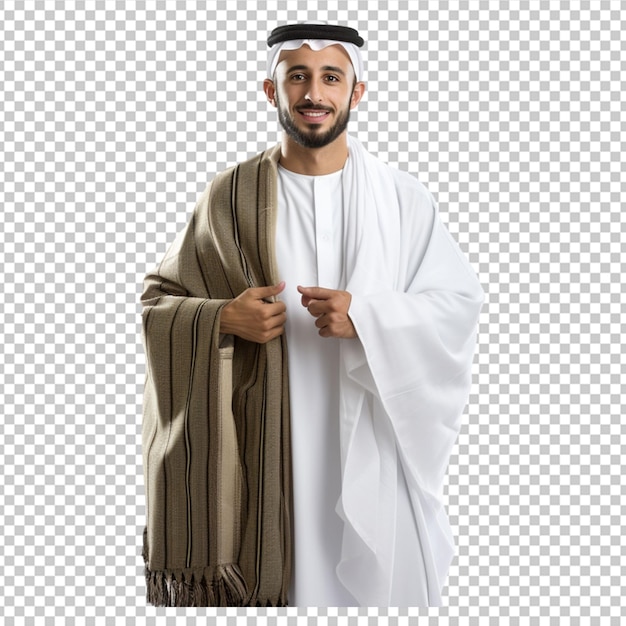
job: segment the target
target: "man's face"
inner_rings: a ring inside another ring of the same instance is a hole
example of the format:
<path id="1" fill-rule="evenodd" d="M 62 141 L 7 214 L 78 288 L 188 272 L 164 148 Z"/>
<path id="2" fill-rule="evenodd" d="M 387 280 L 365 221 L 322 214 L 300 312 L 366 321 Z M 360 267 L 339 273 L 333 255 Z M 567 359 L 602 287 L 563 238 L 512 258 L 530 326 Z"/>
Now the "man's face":
<path id="1" fill-rule="evenodd" d="M 332 45 L 315 52 L 305 45 L 298 49 L 282 52 L 275 72 L 273 89 L 268 95 L 278 109 L 279 122 L 289 137 L 299 144 L 307 148 L 319 148 L 330 144 L 345 131 L 349 120 L 350 110 L 356 106 L 362 94 L 361 83 L 355 83 L 355 74 L 348 55 L 341 46 Z"/>

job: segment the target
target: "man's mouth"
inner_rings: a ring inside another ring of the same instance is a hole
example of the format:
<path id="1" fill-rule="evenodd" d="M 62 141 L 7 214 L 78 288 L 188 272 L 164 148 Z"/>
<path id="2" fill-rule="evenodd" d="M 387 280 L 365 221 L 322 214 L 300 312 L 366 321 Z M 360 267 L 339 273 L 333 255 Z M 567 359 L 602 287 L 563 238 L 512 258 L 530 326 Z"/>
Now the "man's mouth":
<path id="1" fill-rule="evenodd" d="M 326 119 L 330 113 L 328 110 L 312 109 L 301 109 L 297 111 L 305 120 L 309 122 L 318 123 Z"/>

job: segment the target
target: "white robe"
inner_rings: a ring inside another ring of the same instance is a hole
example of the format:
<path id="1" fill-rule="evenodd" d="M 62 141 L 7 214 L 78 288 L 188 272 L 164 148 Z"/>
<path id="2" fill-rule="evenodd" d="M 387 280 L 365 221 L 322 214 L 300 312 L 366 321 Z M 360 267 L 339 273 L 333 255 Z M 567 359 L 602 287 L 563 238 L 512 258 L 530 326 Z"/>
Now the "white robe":
<path id="1" fill-rule="evenodd" d="M 476 278 L 438 218 L 433 198 L 416 179 L 374 160 L 353 138 L 349 138 L 350 157 L 342 171 L 323 177 L 305 177 L 279 168 L 279 197 L 276 239 L 279 272 L 288 285 L 281 296 L 288 308 L 287 337 L 289 357 L 294 485 L 294 578 L 289 603 L 298 606 L 437 606 L 453 554 L 453 542 L 441 498 L 443 479 L 467 395 L 476 321 L 483 295 Z M 352 294 L 350 315 L 360 338 L 349 340 L 321 338 L 296 289 L 297 284 L 349 290 Z"/>

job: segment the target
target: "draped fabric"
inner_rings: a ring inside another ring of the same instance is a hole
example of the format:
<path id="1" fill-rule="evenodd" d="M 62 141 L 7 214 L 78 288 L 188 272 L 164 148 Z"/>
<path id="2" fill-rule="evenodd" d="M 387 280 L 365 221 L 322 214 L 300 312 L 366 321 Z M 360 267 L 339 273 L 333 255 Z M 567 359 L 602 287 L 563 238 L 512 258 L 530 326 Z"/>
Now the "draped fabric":
<path id="1" fill-rule="evenodd" d="M 219 312 L 226 302 L 249 287 L 278 284 L 275 249 L 278 146 L 218 176 L 203 194 L 186 229 L 180 234 L 155 272 L 145 278 L 143 326 L 147 365 L 143 429 L 143 446 L 147 504 L 147 520 L 144 549 L 148 600 L 154 604 L 186 606 L 226 605 L 277 606 L 286 604 L 292 559 L 290 425 L 286 342 L 284 336 L 262 345 L 219 335 Z M 453 540 L 442 500 L 443 480 L 469 391 L 477 320 L 484 295 L 475 275 L 440 220 L 433 198 L 415 178 L 386 166 L 366 152 L 356 140 L 349 138 L 350 156 L 344 168 L 343 274 L 340 282 L 353 295 L 349 313 L 359 338 L 340 341 L 339 364 L 341 494 L 336 508 L 344 527 L 336 575 L 360 605 L 438 605 L 453 552 Z M 403 528 L 416 529 L 410 545 L 416 548 L 417 595 L 398 595 L 393 576 L 406 571 L 394 557 Z M 232 357 L 232 404 L 224 401 L 220 379 Z M 412 522 L 397 524 L 397 511 L 409 512 Z M 226 462 L 225 450 L 232 450 L 236 464 Z M 233 350 L 222 348 L 224 339 L 233 339 Z"/>
<path id="2" fill-rule="evenodd" d="M 277 148 L 218 175 L 202 195 L 185 230 L 181 232 L 155 271 L 146 276 L 143 297 L 143 334 L 147 365 L 142 436 L 147 512 L 144 547 L 148 601 L 159 606 L 285 606 L 291 573 L 291 484 L 289 406 L 286 344 L 282 336 L 262 345 L 219 333 L 220 308 L 249 287 L 277 283 L 274 248 Z M 222 384 L 232 379 L 232 395 Z"/>
<path id="3" fill-rule="evenodd" d="M 359 142 L 349 137 L 350 156 L 344 169 L 344 232 L 346 267 L 345 285 L 352 297 L 349 313 L 360 341 L 341 341 L 341 430 L 342 488 L 337 510 L 345 523 L 339 579 L 361 604 L 389 606 L 393 594 L 393 551 L 396 540 L 397 469 L 404 474 L 421 549 L 415 557 L 426 574 L 424 598 L 414 594 L 412 604 L 438 606 L 455 547 L 442 500 L 444 474 L 461 425 L 461 417 L 468 398 L 478 316 L 484 295 L 473 271 L 440 220 L 434 199 L 415 178 L 386 166 L 366 152 Z"/>

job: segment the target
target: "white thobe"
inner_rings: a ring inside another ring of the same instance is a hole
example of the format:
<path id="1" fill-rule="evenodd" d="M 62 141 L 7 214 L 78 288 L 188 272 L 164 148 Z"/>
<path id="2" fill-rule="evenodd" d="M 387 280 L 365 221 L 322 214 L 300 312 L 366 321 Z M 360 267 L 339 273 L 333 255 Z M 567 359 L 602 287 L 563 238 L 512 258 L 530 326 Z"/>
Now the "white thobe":
<path id="1" fill-rule="evenodd" d="M 289 360 L 294 506 L 294 572 L 289 604 L 296 606 L 356 606 L 360 604 L 347 590 L 336 574 L 341 559 L 344 522 L 335 510 L 341 493 L 340 408 L 340 341 L 359 341 L 359 339 L 320 338 L 313 318 L 302 305 L 297 286 L 318 286 L 333 289 L 345 289 L 343 226 L 344 218 L 342 171 L 316 177 L 300 175 L 279 167 L 278 202 L 276 245 L 279 273 L 287 285 L 281 296 L 287 307 L 286 333 L 289 352 Z M 401 464 L 397 463 L 397 486 L 395 524 L 389 599 L 392 606 L 425 606 L 428 602 L 424 567 L 418 533 Z"/>

